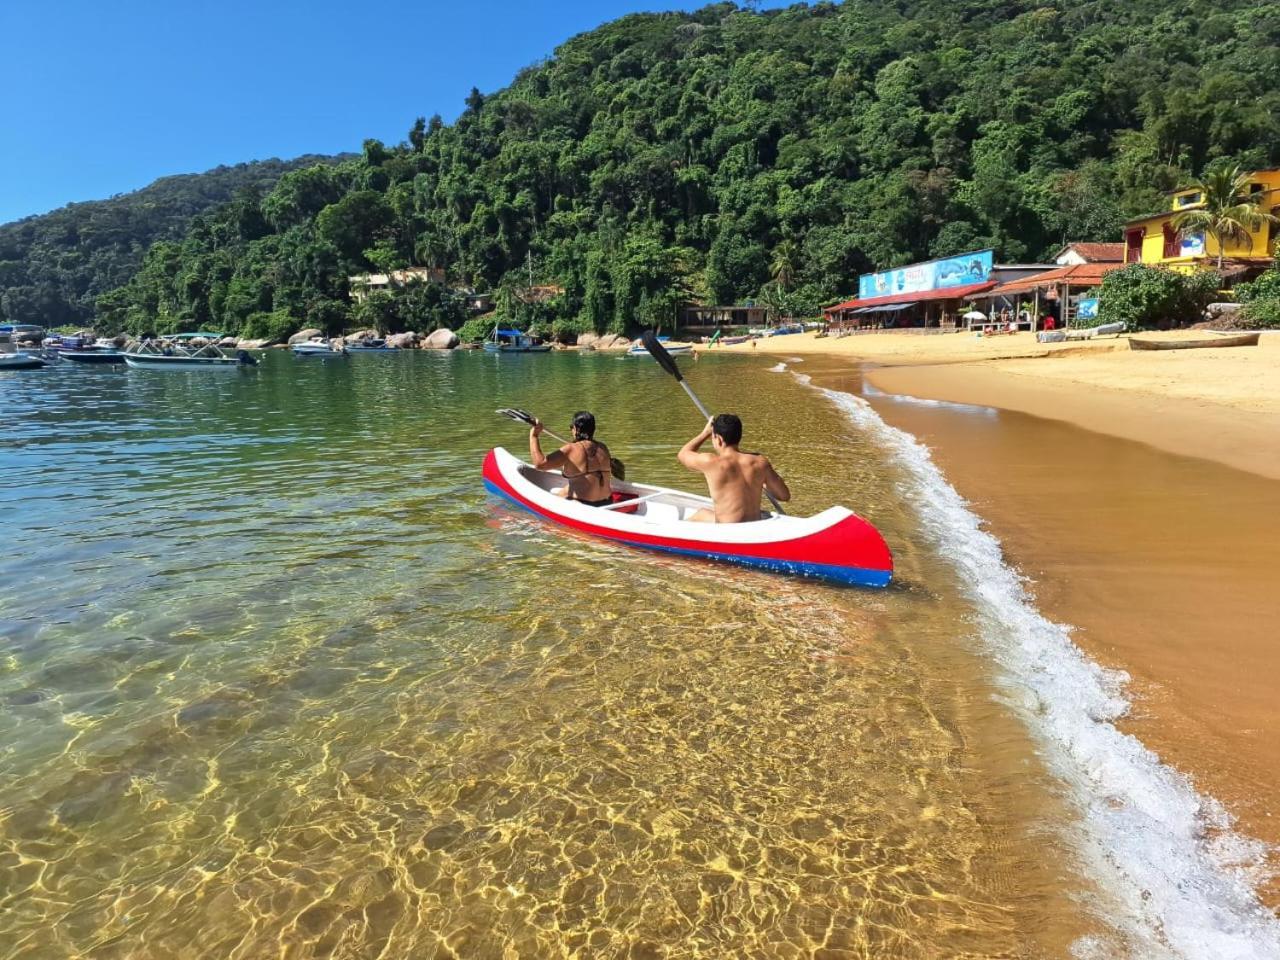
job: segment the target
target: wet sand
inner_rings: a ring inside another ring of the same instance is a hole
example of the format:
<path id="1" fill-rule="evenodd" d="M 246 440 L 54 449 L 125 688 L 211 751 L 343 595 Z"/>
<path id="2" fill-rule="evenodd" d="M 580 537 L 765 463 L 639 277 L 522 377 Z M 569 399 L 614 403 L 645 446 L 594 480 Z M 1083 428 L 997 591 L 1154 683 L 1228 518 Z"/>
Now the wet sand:
<path id="1" fill-rule="evenodd" d="M 889 395 L 872 396 L 873 405 L 888 422 L 919 437 L 931 448 L 940 467 L 1000 539 L 1010 560 L 1029 578 L 1039 606 L 1050 618 L 1076 626 L 1075 640 L 1097 662 L 1129 673 L 1132 710 L 1123 727 L 1193 780 L 1200 791 L 1221 800 L 1246 834 L 1280 845 L 1280 806 L 1275 799 L 1280 781 L 1280 706 L 1273 687 L 1280 670 L 1280 591 L 1275 590 L 1275 571 L 1280 568 L 1280 486 L 1275 465 L 1260 457 L 1256 465 L 1272 468 L 1250 473 L 1205 458 L 1179 455 L 1145 444 L 1013 410 L 916 403 Z M 870 380 L 880 387 L 902 389 L 934 377 L 924 395 L 959 393 L 934 367 L 871 370 Z M 862 390 L 860 374 L 837 361 L 812 359 L 802 367 L 820 385 L 855 392 Z M 1140 409 L 1135 415 L 1168 419 L 1171 437 L 1181 427 L 1193 446 L 1204 426 L 1166 402 L 1157 409 Z M 1261 895 L 1273 909 L 1280 905 L 1280 883 L 1264 883 Z M 1108 401 L 1084 396 L 1080 402 L 1105 414 Z M 997 375 L 986 388 L 991 400 L 1001 400 Z M 1280 867 L 1274 852 L 1268 866 Z"/>

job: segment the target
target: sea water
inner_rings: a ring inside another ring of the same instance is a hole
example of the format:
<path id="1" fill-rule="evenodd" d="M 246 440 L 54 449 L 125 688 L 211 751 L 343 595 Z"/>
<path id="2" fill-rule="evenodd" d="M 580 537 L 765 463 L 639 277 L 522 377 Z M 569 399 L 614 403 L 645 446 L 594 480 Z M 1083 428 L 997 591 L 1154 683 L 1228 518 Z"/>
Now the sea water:
<path id="1" fill-rule="evenodd" d="M 835 957 L 1269 956 L 1275 927 L 1203 832 L 1213 810 L 1108 721 L 1124 706 L 1121 685 L 1081 658 L 1062 629 L 1040 618 L 992 541 L 918 446 L 845 394 L 826 394 L 749 357 L 683 363 L 706 404 L 744 416 L 747 446 L 765 450 L 791 483 L 799 514 L 844 502 L 878 524 L 895 552 L 898 578 L 887 591 L 849 589 L 630 550 L 552 528 L 483 494 L 478 468 L 490 445 L 527 453 L 527 433 L 492 410 L 525 406 L 561 433 L 575 409 L 590 408 L 630 478 L 697 489 L 673 454 L 702 424 L 682 393 L 650 360 L 603 355 L 376 354 L 326 362 L 271 353 L 260 368 L 230 372 L 55 369 L 0 376 L 7 423 L 0 458 L 8 548 L 0 558 L 0 957 L 372 956 Z"/>

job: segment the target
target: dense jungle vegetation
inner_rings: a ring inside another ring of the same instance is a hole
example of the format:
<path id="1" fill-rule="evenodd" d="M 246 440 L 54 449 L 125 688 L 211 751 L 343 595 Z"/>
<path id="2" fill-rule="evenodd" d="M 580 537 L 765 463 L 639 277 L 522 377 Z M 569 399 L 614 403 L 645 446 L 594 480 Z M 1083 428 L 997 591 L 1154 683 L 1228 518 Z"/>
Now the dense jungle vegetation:
<path id="1" fill-rule="evenodd" d="M 473 90 L 457 123 L 419 119 L 398 146 L 367 140 L 359 157 L 290 171 L 266 193 L 248 192 L 192 219 L 185 235 L 155 242 L 135 276 L 97 299 L 102 326 L 160 330 L 206 327 L 268 337 L 305 325 L 428 329 L 461 321 L 447 288 L 372 297 L 354 311 L 347 298 L 347 275 L 414 264 L 444 267 L 452 284 L 495 292 L 508 318 L 566 335 L 668 322 L 683 297 L 727 304 L 752 297 L 802 315 L 855 290 L 858 272 L 990 246 L 1004 262 L 1044 259 L 1066 240 L 1120 240 L 1123 221 L 1164 207 L 1163 191 L 1221 161 L 1256 167 L 1280 164 L 1280 5 L 1232 0 L 897 0 L 847 0 L 764 12 L 721 2 L 691 14 L 632 15 L 573 38 L 492 96 Z M 564 294 L 531 306 L 517 297 L 531 270 L 534 282 L 561 285 Z"/>
<path id="2" fill-rule="evenodd" d="M 138 269 L 149 246 L 158 239 L 181 240 L 194 216 L 227 202 L 242 191 L 262 193 L 271 189 L 285 171 L 335 161 L 339 158 L 309 156 L 287 161 L 274 159 L 219 167 L 204 173 L 163 177 L 143 189 L 103 200 L 70 204 L 53 212 L 0 225 L 0 318 L 51 327 L 92 322 L 96 297 L 128 281 Z"/>

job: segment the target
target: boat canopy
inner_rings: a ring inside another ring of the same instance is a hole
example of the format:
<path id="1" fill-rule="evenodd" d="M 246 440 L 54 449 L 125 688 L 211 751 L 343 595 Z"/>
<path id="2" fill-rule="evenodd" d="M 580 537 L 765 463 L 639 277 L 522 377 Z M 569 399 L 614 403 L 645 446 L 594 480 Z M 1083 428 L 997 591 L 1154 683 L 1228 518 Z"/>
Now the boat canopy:
<path id="1" fill-rule="evenodd" d="M 511 329 L 498 329 L 494 332 L 499 336 L 516 337 L 524 336 L 525 335 L 522 331 Z"/>
<path id="2" fill-rule="evenodd" d="M 225 334 L 213 332 L 186 332 L 182 333 L 161 335 L 161 339 L 175 340 L 190 339 L 221 339 Z"/>

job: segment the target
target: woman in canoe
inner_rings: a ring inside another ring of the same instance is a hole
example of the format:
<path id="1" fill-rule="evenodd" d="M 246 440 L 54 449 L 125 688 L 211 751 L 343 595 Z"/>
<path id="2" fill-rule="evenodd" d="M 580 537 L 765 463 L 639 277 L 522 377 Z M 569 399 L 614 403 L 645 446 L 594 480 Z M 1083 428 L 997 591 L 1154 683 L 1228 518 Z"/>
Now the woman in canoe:
<path id="1" fill-rule="evenodd" d="M 612 502 L 611 459 L 607 446 L 594 440 L 595 418 L 590 412 L 582 411 L 574 414 L 571 425 L 573 441 L 548 455 L 542 452 L 539 439 L 544 427 L 538 420 L 529 433 L 530 462 L 538 470 L 560 470 L 569 486 L 558 491 L 563 496 L 593 506 L 602 506 Z"/>

